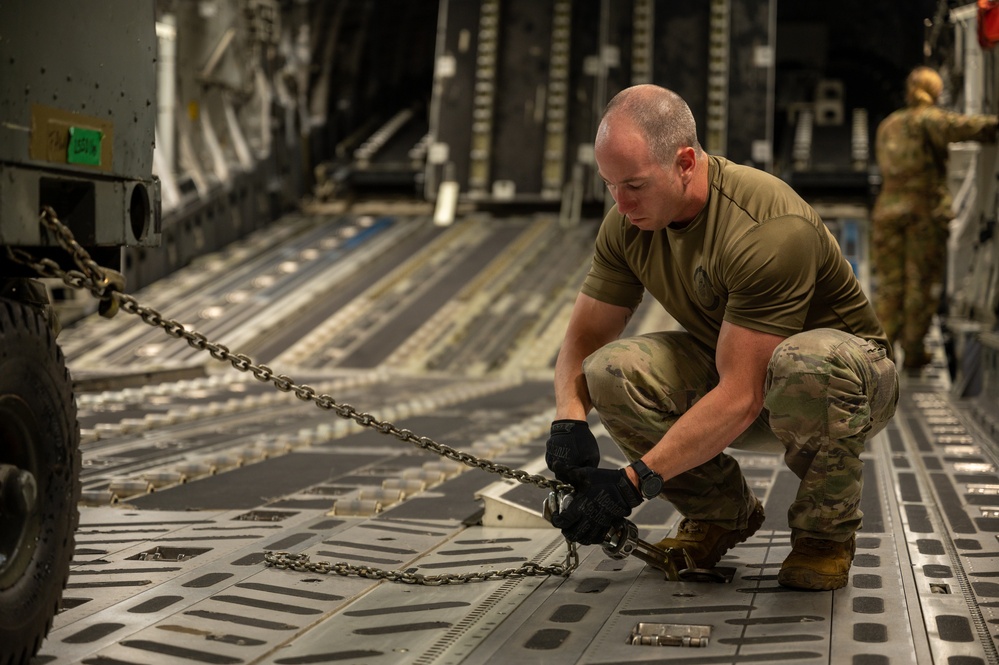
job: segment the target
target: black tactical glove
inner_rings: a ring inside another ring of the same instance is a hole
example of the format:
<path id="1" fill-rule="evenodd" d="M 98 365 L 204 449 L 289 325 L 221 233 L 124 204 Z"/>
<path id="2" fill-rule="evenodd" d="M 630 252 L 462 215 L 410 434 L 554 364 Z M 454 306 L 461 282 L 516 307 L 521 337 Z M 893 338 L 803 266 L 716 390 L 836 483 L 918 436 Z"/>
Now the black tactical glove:
<path id="1" fill-rule="evenodd" d="M 547 442 L 545 460 L 547 465 L 561 482 L 570 482 L 565 475 L 569 470 L 581 467 L 598 467 L 600 456 L 597 442 L 585 420 L 556 420 L 551 424 L 550 437 Z"/>
<path id="2" fill-rule="evenodd" d="M 572 499 L 564 509 L 552 516 L 551 524 L 561 529 L 566 539 L 585 545 L 600 544 L 613 526 L 618 524 L 643 502 L 643 497 L 628 479 L 624 469 L 603 469 L 588 467 L 580 467 L 566 472 L 567 481 L 575 487 Z"/>

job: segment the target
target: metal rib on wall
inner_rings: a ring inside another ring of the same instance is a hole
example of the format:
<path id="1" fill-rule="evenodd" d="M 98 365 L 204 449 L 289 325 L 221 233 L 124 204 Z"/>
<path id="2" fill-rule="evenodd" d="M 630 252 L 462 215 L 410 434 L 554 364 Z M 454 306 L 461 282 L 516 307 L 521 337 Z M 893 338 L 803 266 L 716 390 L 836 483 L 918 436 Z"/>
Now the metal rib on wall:
<path id="1" fill-rule="evenodd" d="M 559 0 L 442 0 L 430 124 L 432 145 L 425 175 L 427 198 L 433 200 L 442 180 L 458 182 L 461 200 L 495 203 L 539 203 L 559 201 L 566 181 L 571 181 L 575 199 L 602 201 L 605 193 L 594 173 L 591 144 L 602 109 L 612 96 L 628 85 L 650 82 L 674 89 L 688 101 L 699 125 L 702 142 L 714 152 L 739 162 L 769 167 L 769 112 L 771 105 L 773 0 L 720 0 L 710 3 L 682 0 L 672 2 L 585 0 L 569 3 Z"/>

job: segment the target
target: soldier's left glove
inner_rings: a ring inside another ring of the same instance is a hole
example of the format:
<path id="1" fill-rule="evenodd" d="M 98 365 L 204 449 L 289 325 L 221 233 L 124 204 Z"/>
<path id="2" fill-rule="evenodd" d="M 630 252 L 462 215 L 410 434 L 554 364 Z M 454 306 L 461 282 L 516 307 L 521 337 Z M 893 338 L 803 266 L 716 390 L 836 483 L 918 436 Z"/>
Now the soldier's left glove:
<path id="1" fill-rule="evenodd" d="M 572 499 L 564 509 L 552 517 L 552 524 L 559 529 L 568 540 L 587 545 L 602 543 L 611 528 L 619 524 L 621 520 L 631 514 L 632 510 L 643 502 L 643 498 L 637 489 L 632 485 L 623 469 L 604 469 L 588 467 L 578 467 L 567 472 L 567 481 L 574 486 L 575 492 L 571 495 Z"/>

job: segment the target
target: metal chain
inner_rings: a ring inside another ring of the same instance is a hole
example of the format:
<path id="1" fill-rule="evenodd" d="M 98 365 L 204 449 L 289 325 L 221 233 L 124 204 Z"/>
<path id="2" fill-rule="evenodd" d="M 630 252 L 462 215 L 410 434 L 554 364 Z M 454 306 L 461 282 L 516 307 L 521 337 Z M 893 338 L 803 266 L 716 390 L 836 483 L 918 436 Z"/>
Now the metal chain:
<path id="1" fill-rule="evenodd" d="M 308 554 L 283 552 L 265 552 L 264 563 L 270 567 L 319 574 L 335 574 L 343 576 L 353 575 L 365 578 L 383 580 L 414 585 L 437 586 L 504 579 L 538 576 L 559 576 L 568 577 L 573 570 L 578 567 L 578 554 L 575 543 L 566 540 L 568 550 L 565 560 L 561 563 L 544 566 L 530 561 L 517 568 L 512 568 L 464 573 L 447 573 L 436 575 L 427 575 L 402 571 L 393 571 L 365 566 L 356 566 L 343 562 L 311 561 Z"/>
<path id="2" fill-rule="evenodd" d="M 205 335 L 188 329 L 178 321 L 165 318 L 155 309 L 142 305 L 131 296 L 115 289 L 103 268 L 93 261 L 86 250 L 75 239 L 70 229 L 60 221 L 52 207 L 44 206 L 39 220 L 45 227 L 54 232 L 61 246 L 71 254 L 80 271 L 64 270 L 55 261 L 46 258 L 38 259 L 23 250 L 7 247 L 8 257 L 35 270 L 40 276 L 60 279 L 68 286 L 90 292 L 95 298 L 115 303 L 121 309 L 140 318 L 149 325 L 161 328 L 170 336 L 184 340 L 193 348 L 207 352 L 216 360 L 229 363 L 237 370 L 250 373 L 259 381 L 272 383 L 279 391 L 292 392 L 301 400 L 313 402 L 317 407 L 333 411 L 339 416 L 457 462 L 525 484 L 532 484 L 543 489 L 571 492 L 574 488 L 569 484 L 483 459 L 422 436 L 356 409 L 348 404 L 339 404 L 329 394 L 319 394 L 310 386 L 296 383 L 292 378 L 282 374 L 276 375 L 268 365 L 256 364 L 245 354 L 231 352 L 226 346 L 209 341 Z M 321 573 L 349 574 L 414 584 L 440 585 L 456 582 L 549 574 L 568 576 L 578 563 L 575 544 L 567 541 L 568 550 L 565 563 L 544 567 L 531 563 L 519 568 L 475 573 L 429 576 L 353 566 L 344 563 L 308 562 L 308 555 L 265 552 L 265 561 L 269 566 Z"/>

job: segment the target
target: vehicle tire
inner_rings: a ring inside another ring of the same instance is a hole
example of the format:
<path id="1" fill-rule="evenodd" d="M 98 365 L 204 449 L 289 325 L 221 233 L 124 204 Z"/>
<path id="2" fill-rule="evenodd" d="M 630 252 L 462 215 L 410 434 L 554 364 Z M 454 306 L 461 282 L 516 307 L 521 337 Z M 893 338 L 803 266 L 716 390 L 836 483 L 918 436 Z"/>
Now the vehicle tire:
<path id="1" fill-rule="evenodd" d="M 35 490 L 31 507 L 9 499 L 11 484 L 7 483 L 6 502 L 0 496 L 0 665 L 27 663 L 38 650 L 60 605 L 73 553 L 75 532 L 79 518 L 80 473 L 79 428 L 71 381 L 53 332 L 38 308 L 0 298 L 0 463 L 32 473 Z"/>

